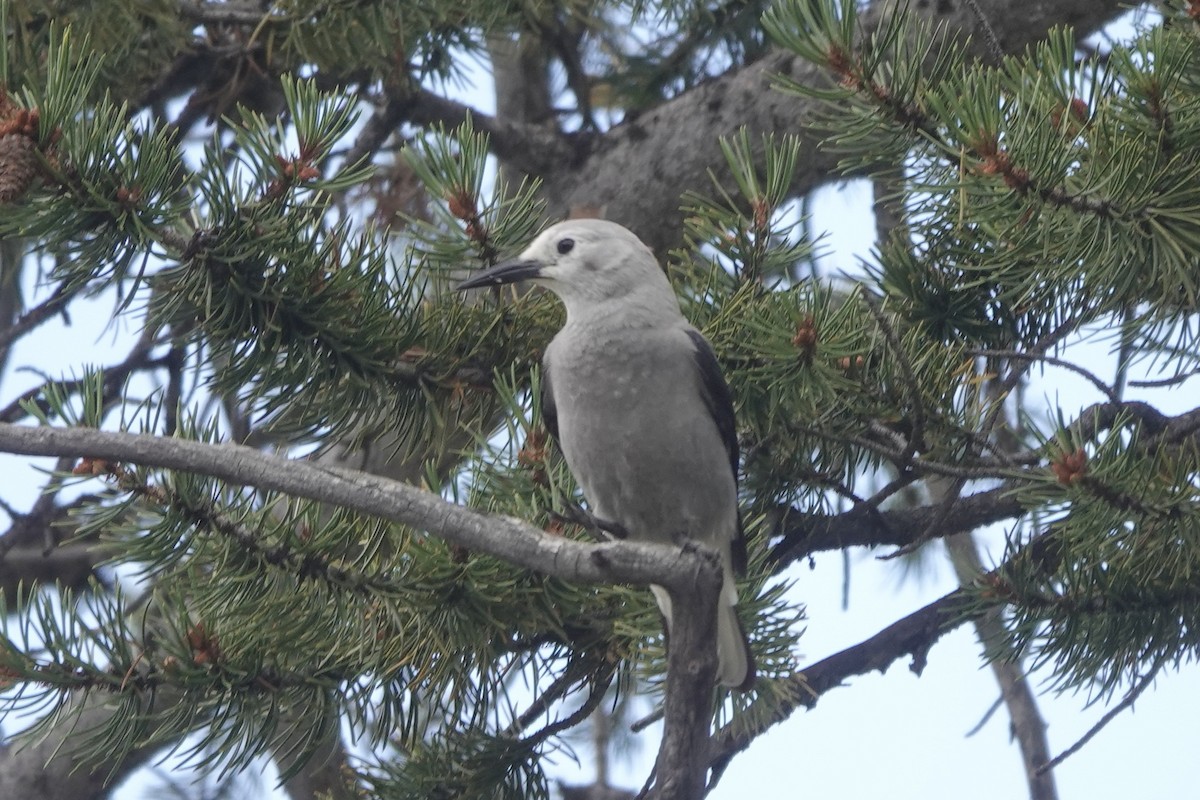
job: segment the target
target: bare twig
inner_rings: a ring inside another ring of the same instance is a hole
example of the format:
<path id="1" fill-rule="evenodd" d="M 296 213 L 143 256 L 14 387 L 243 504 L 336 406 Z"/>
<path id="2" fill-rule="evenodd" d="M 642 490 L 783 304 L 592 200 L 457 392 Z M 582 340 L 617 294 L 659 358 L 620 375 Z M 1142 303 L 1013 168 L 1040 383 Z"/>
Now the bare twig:
<path id="1" fill-rule="evenodd" d="M 0 331 L 0 350 L 12 342 L 45 322 L 59 312 L 75 297 L 81 286 L 63 281 L 45 301 L 21 315 L 12 325 Z"/>
<path id="2" fill-rule="evenodd" d="M 1173 386 L 1183 383 L 1200 374 L 1200 370 L 1191 370 L 1170 378 L 1155 380 L 1131 381 L 1127 384 L 1133 388 L 1161 388 Z"/>
<path id="3" fill-rule="evenodd" d="M 515 736 L 527 729 L 543 714 L 572 691 L 580 680 L 587 675 L 587 670 L 580 668 L 582 661 L 572 661 L 560 676 L 556 678 L 546 690 L 539 694 L 525 711 L 515 718 L 503 732 L 504 736 Z"/>
<path id="4" fill-rule="evenodd" d="M 1042 352 L 1025 352 L 1013 350 L 983 349 L 970 351 L 972 355 L 987 357 L 993 357 L 1022 360 L 1031 360 L 1066 369 L 1076 373 L 1090 382 L 1112 402 L 1117 403 L 1121 402 L 1120 396 L 1115 388 L 1107 384 L 1093 373 L 1078 364 L 1055 357 L 1049 356 Z"/>
<path id="5" fill-rule="evenodd" d="M 965 733 L 965 738 L 973 737 L 981 731 L 995 714 L 999 710 L 1004 706 L 1004 698 L 1002 694 L 994 701 L 984 713 L 978 723 Z"/>
<path id="6" fill-rule="evenodd" d="M 1153 682 L 1164 663 L 1164 658 L 1159 658 L 1144 677 L 1135 684 L 1121 701 L 1111 709 L 1076 742 L 1058 755 L 1045 763 L 1038 766 L 1036 771 L 1039 775 L 1048 772 L 1076 753 L 1115 718 L 1121 713 L 1132 706 L 1140 696 Z"/>
<path id="7" fill-rule="evenodd" d="M 997 63 L 1003 60 L 1005 52 L 993 27 L 987 16 L 975 0 L 965 0 L 967 4 L 975 15 L 984 34 L 984 38 L 987 43 L 990 54 Z"/>
<path id="8" fill-rule="evenodd" d="M 594 712 L 603 700 L 615 671 L 615 664 L 597 683 L 593 684 L 591 693 L 582 705 L 574 711 L 563 718 L 547 725 L 529 737 L 527 741 L 534 742 L 541 742 L 565 730 L 575 727 Z"/>
<path id="9" fill-rule="evenodd" d="M 898 465 L 902 471 L 907 471 L 915 455 L 920 451 L 926 422 L 926 413 L 920 394 L 920 388 L 906 351 L 895 330 L 880 308 L 877 302 L 869 293 L 860 293 L 867 308 L 876 321 L 896 359 L 904 379 L 904 389 L 911 408 L 911 427 L 904 450 L 906 456 Z"/>

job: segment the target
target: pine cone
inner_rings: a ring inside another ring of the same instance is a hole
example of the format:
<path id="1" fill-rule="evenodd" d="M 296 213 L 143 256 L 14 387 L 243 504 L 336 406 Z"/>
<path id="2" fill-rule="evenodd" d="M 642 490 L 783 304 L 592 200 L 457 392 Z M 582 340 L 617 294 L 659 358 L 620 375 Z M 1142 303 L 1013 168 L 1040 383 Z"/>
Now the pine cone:
<path id="1" fill-rule="evenodd" d="M 35 145 L 32 139 L 19 133 L 11 133 L 0 137 L 0 205 L 9 204 L 21 197 L 29 188 L 32 183 L 36 173 Z"/>

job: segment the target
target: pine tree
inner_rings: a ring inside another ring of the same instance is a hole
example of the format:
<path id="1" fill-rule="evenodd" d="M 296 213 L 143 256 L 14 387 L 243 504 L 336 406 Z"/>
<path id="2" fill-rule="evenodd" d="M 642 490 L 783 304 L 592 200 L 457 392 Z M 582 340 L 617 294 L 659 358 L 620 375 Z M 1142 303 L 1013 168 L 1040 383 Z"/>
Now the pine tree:
<path id="1" fill-rule="evenodd" d="M 224 775 L 274 758 L 291 797 L 551 797 L 545 758 L 586 729 L 606 748 L 614 710 L 646 697 L 666 721 L 651 796 L 693 798 L 771 726 L 857 676 L 909 658 L 917 672 L 945 632 L 973 624 L 1004 692 L 1034 798 L 1055 797 L 1051 755 L 1023 669 L 1031 664 L 1122 711 L 1165 669 L 1197 657 L 1199 409 L 1176 414 L 1128 395 L 1140 388 L 1183 389 L 1197 368 L 1200 5 L 1173 0 L 1125 43 L 1094 53 L 1078 42 L 1120 13 L 1114 3 L 969 2 L 961 9 L 831 0 L 559 4 L 138 1 L 79 4 L 0 0 L 0 368 L 5 367 L 0 452 L 56 457 L 38 497 L 4 496 L 0 565 L 7 623 L 0 645 L 5 711 L 38 708 L 38 721 L 0 756 L 0 796 L 98 798 L 166 747 L 182 751 L 230 797 L 242 791 Z M 761 671 L 753 692 L 729 695 L 684 667 L 703 653 L 685 627 L 667 644 L 646 583 L 675 585 L 711 602 L 712 565 L 693 550 L 595 540 L 574 481 L 546 433 L 538 404 L 539 356 L 562 318 L 554 299 L 533 292 L 457 296 L 456 280 L 519 250 L 547 220 L 599 214 L 632 227 L 661 257 L 689 318 L 711 339 L 736 398 L 751 565 L 740 604 Z M 917 555 L 946 540 L 962 587 L 845 651 L 808 665 L 797 661 L 804 613 L 789 582 L 813 554 L 871 546 Z M 870 270 L 851 279 L 821 274 L 798 198 L 836 176 L 869 176 L 876 186 L 878 243 Z M 129 352 L 48 375 L 24 346 L 57 317 L 98 313 L 132 335 Z M 1034 370 L 1083 375 L 1103 399 L 1038 415 L 1020 394 Z M 495 115 L 453 99 L 474 62 L 487 62 L 495 80 Z M 1068 345 L 1092 337 L 1118 352 L 1119 377 L 1106 381 Z M 1009 526 L 1003 561 L 985 566 L 970 534 L 995 522 Z M 627 796 L 602 779 L 563 796 Z M 35 369 L 36 385 L 20 390 L 14 365 Z"/>

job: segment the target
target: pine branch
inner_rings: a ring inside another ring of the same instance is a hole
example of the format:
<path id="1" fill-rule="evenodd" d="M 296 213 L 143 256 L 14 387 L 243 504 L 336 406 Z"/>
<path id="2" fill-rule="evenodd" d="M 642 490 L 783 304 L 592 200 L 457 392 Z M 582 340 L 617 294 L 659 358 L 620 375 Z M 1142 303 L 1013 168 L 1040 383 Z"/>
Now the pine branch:
<path id="1" fill-rule="evenodd" d="M 573 159 L 576 151 L 570 139 L 546 127 L 490 116 L 468 106 L 419 86 L 394 89 L 365 125 L 346 157 L 345 164 L 352 165 L 373 154 L 403 121 L 425 126 L 441 126 L 447 129 L 459 128 L 469 119 L 476 129 L 488 135 L 491 148 L 498 157 L 521 172 L 541 174 Z"/>
<path id="2" fill-rule="evenodd" d="M 355 471 L 280 458 L 237 445 L 220 445 L 143 435 L 84 429 L 31 428 L 0 422 L 0 450 L 14 454 L 88 457 L 179 470 L 209 476 L 238 485 L 251 486 L 341 506 L 423 530 L 452 544 L 492 555 L 517 565 L 566 580 L 594 583 L 628 582 L 640 585 L 657 584 L 689 590 L 708 573 L 707 561 L 697 553 L 673 547 L 629 542 L 586 544 L 550 535 L 516 519 L 490 517 L 448 502 L 431 493 L 406 485 Z"/>
<path id="3" fill-rule="evenodd" d="M 857 546 L 870 547 L 889 545 L 900 547 L 910 544 L 931 524 L 941 509 L 937 505 L 883 511 L 864 505 L 859 505 L 842 514 L 822 514 L 803 512 L 793 508 L 779 510 L 780 519 L 774 531 L 784 537 L 774 545 L 770 559 L 776 571 L 816 553 Z M 986 525 L 1021 516 L 1026 510 L 1015 494 L 1013 485 L 1009 485 L 958 498 L 936 532 L 938 538 L 973 530 Z"/>
<path id="4" fill-rule="evenodd" d="M 259 531 L 224 513 L 212 503 L 184 497 L 170 488 L 141 482 L 138 477 L 118 466 L 109 464 L 107 469 L 116 476 L 119 487 L 158 506 L 182 515 L 190 524 L 223 537 L 236 544 L 240 551 L 263 567 L 272 567 L 304 581 L 320 581 L 329 587 L 366 597 L 402 592 L 405 586 L 380 576 L 369 574 L 321 555 L 296 552 L 290 543 L 268 545 L 263 542 Z"/>
<path id="5" fill-rule="evenodd" d="M 773 50 L 770 55 L 747 67 L 710 80 L 584 143 L 576 160 L 557 163 L 552 171 L 538 173 L 545 185 L 551 214 L 565 215 L 570 208 L 605 206 L 608 218 L 628 226 L 659 253 L 678 246 L 684 228 L 678 198 L 686 192 L 706 192 L 710 184 L 710 167 L 719 182 L 727 185 L 731 179 L 717 141 L 745 126 L 753 140 L 770 131 L 800 131 L 805 156 L 796 168 L 790 192 L 797 197 L 826 181 L 835 170 L 839 155 L 818 145 L 820 136 L 809 124 L 818 115 L 819 103 L 803 98 L 776 99 L 769 88 L 778 76 L 809 87 L 827 87 L 824 71 L 790 53 Z M 978 3 L 1009 55 L 1020 52 L 1054 25 L 1070 20 L 1082 38 L 1121 12 L 1124 5 L 1114 1 L 1062 0 L 1033 8 L 1018 0 L 995 0 Z M 962 38 L 981 30 L 973 11 L 960 4 L 933 4 L 924 7 L 908 6 L 907 11 Z M 864 38 L 884 27 L 900 4 L 873 4 L 860 20 Z"/>
<path id="6" fill-rule="evenodd" d="M 945 634 L 969 621 L 970 596 L 961 589 L 952 592 L 894 623 L 862 642 L 798 671 L 788 679 L 790 697 L 769 710 L 761 725 L 749 730 L 731 723 L 713 735 L 708 761 L 714 770 L 718 770 L 738 753 L 744 750 L 769 727 L 788 718 L 799 708 L 811 709 L 826 692 L 844 685 L 847 678 L 875 671 L 883 672 L 895 662 L 907 656 L 912 656 L 911 670 L 919 676 L 923 670 L 929 650 Z"/>
<path id="7" fill-rule="evenodd" d="M 0 450 L 27 455 L 78 456 L 181 470 L 342 506 L 421 529 L 452 544 L 495 556 L 523 567 L 567 580 L 606 583 L 617 581 L 666 586 L 678 606 L 693 611 L 675 620 L 669 656 L 664 738 L 660 752 L 658 797 L 687 799 L 700 796 L 705 774 L 703 754 L 707 753 L 709 703 L 715 676 L 715 602 L 720 579 L 716 554 L 693 547 L 680 548 L 629 542 L 585 544 L 547 534 L 513 518 L 489 517 L 445 501 L 431 493 L 366 474 L 280 458 L 242 447 L 87 429 L 30 428 L 0 422 Z"/>
<path id="8" fill-rule="evenodd" d="M 773 545 L 770 559 L 774 572 L 816 553 L 857 546 L 870 547 L 889 545 L 907 548 L 927 537 L 940 538 L 974 530 L 985 525 L 1022 516 L 1027 511 L 1017 493 L 1021 484 L 1011 478 L 1002 486 L 964 497 L 956 497 L 949 506 L 938 505 L 883 511 L 868 503 L 859 503 L 843 514 L 820 514 L 789 507 L 774 509 L 776 519 L 773 534 L 783 537 Z M 1156 447 L 1196 444 L 1200 425 L 1200 408 L 1170 418 L 1143 401 L 1102 402 L 1086 408 L 1068 428 L 1077 442 L 1089 442 L 1110 429 L 1122 418 L 1131 416 L 1138 421 L 1145 436 L 1139 446 L 1146 451 Z M 1043 464 L 1052 454 L 1052 443 L 1036 452 L 1013 455 L 1025 463 Z M 887 452 L 898 458 L 905 456 L 903 450 L 893 449 Z M 938 469 L 929 469 L 930 474 L 938 474 Z"/>

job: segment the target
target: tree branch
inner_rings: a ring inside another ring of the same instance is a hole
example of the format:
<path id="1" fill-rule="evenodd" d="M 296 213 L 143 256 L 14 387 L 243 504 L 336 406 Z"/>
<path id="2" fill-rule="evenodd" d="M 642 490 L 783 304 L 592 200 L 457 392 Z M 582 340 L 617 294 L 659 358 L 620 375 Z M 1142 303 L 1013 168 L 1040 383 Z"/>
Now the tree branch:
<path id="1" fill-rule="evenodd" d="M 64 282 L 60 284 L 48 298 L 37 306 L 27 311 L 0 332 L 0 352 L 15 340 L 42 324 L 64 308 L 77 294 L 82 287 Z"/>
<path id="2" fill-rule="evenodd" d="M 646 585 L 653 583 L 684 591 L 704 579 L 710 568 L 705 559 L 692 549 L 631 542 L 583 543 L 548 534 L 512 517 L 491 517 L 448 502 L 430 492 L 365 473 L 281 458 L 238 445 L 216 444 L 83 428 L 26 427 L 0 422 L 0 451 L 23 455 L 91 457 L 202 474 L 239 485 L 246 485 L 337 505 L 423 530 L 452 544 L 498 557 L 517 565 L 566 580 L 599 583 L 625 582 Z"/>
<path id="3" fill-rule="evenodd" d="M 672 616 L 668 654 L 668 677 L 664 707 L 664 732 L 655 769 L 656 785 L 650 796 L 658 800 L 692 800 L 703 796 L 708 767 L 713 694 L 717 668 L 716 639 L 716 605 L 721 579 L 721 568 L 714 552 L 705 553 L 708 568 L 705 580 L 689 587 L 671 587 L 671 607 L 676 610 Z"/>
<path id="4" fill-rule="evenodd" d="M 261 4 L 248 0 L 213 2 L 193 1 L 183 0 L 179 5 L 182 18 L 192 21 L 207 24 L 240 25 L 256 26 L 272 15 L 271 10 L 264 11 Z"/>
<path id="5" fill-rule="evenodd" d="M 768 728 L 786 719 L 800 707 L 812 709 L 825 692 L 842 685 L 847 678 L 873 671 L 885 672 L 894 662 L 906 656 L 912 656 L 911 670 L 919 675 L 923 671 L 929 650 L 946 633 L 969 621 L 970 596 L 959 588 L 885 628 L 868 639 L 805 668 L 786 679 L 791 683 L 791 702 L 779 702 L 759 727 L 749 729 L 742 723 L 731 723 L 714 734 L 709 752 L 709 763 L 717 770 L 740 752 Z"/>
<path id="6" fill-rule="evenodd" d="M 753 729 L 733 722 L 714 734 L 710 752 L 710 762 L 715 770 L 723 769 L 725 764 L 771 726 L 786 719 L 800 707 L 812 709 L 824 693 L 843 684 L 847 678 L 877 670 L 884 673 L 896 660 L 912 655 L 911 670 L 918 675 L 923 672 L 929 650 L 945 634 L 985 613 L 990 606 L 982 602 L 977 592 L 959 588 L 885 628 L 873 636 L 790 676 L 790 700 L 778 703 Z M 1052 530 L 1036 536 L 996 569 L 982 576 L 978 583 L 987 583 L 989 577 L 1003 577 L 1019 565 L 1030 565 L 1036 570 L 1050 572 L 1060 563 L 1062 553 Z"/>
<path id="7" fill-rule="evenodd" d="M 659 761 L 659 785 L 656 797 L 672 800 L 700 797 L 704 783 L 711 699 L 715 676 L 715 606 L 721 574 L 715 553 L 692 546 L 682 548 L 635 542 L 587 544 L 553 536 L 511 517 L 489 517 L 408 485 L 342 468 L 326 467 L 265 454 L 246 447 L 77 428 L 24 427 L 0 422 L 0 450 L 16 454 L 89 457 L 204 474 L 236 485 L 247 485 L 338 505 L 420 529 L 448 542 L 565 580 L 604 583 L 619 581 L 667 586 L 677 606 L 690 612 L 676 615 L 669 657 L 664 736 Z"/>
<path id="8" fill-rule="evenodd" d="M 492 116 L 418 86 L 393 88 L 388 97 L 366 123 L 346 155 L 344 165 L 350 167 L 371 156 L 379 149 L 390 134 L 404 121 L 424 126 L 438 125 L 450 129 L 460 126 L 469 118 L 474 128 L 487 134 L 491 150 L 509 166 L 526 173 L 542 173 L 561 168 L 575 160 L 577 150 L 573 137 L 557 133 L 550 127 L 525 123 L 511 119 Z"/>
<path id="9" fill-rule="evenodd" d="M 104 800 L 111 792 L 112 788 L 160 748 L 161 744 L 134 748 L 122 758 L 107 759 L 101 764 L 88 763 L 74 748 L 79 739 L 78 733 L 103 725 L 114 712 L 110 697 L 103 692 L 78 694 L 62 712 L 62 718 L 75 723 L 51 727 L 46 736 L 19 747 L 10 744 L 0 749 L 0 798 L 36 798 L 40 800 Z M 172 687 L 160 687 L 153 697 L 143 696 L 139 710 L 146 715 L 170 714 L 169 709 L 180 700 L 180 692 Z M 53 770 L 52 777 L 48 777 L 48 763 L 57 758 L 64 766 Z"/>
<path id="10" fill-rule="evenodd" d="M 29 590 L 32 584 L 58 584 L 62 587 L 82 591 L 95 575 L 100 564 L 115 555 L 112 545 L 91 541 L 79 541 L 61 544 L 48 551 L 40 542 L 20 544 L 6 551 L 0 559 L 0 593 L 11 608 L 17 599 L 19 587 Z"/>
<path id="11" fill-rule="evenodd" d="M 1004 652 L 1007 631 L 999 608 L 991 608 L 973 618 L 978 639 L 989 658 L 990 666 L 1001 692 L 1001 698 L 1008 711 L 1012 736 L 1018 744 L 1024 767 L 1030 800 L 1057 800 L 1058 796 L 1054 774 L 1050 771 L 1039 771 L 1039 767 L 1048 762 L 1050 752 L 1045 721 L 1042 716 L 1034 693 L 1025 674 L 1020 653 Z M 960 585 L 968 586 L 985 573 L 973 534 L 968 532 L 947 539 L 946 545 Z"/>
<path id="12" fill-rule="evenodd" d="M 348 769 L 348 756 L 338 729 L 334 726 L 324 732 L 310 759 L 283 785 L 290 800 L 353 800 L 361 795 L 356 791 Z M 304 751 L 304 738 L 311 732 L 302 725 L 289 725 L 285 723 L 280 728 L 289 732 L 285 739 L 275 744 L 273 751 L 281 769 L 285 771 L 292 767 Z M 292 709 L 287 714 L 302 720 L 303 709 Z"/>
<path id="13" fill-rule="evenodd" d="M 955 499 L 948 507 L 942 504 L 882 511 L 867 503 L 862 503 L 843 513 L 834 515 L 809 512 L 786 506 L 775 508 L 772 535 L 780 537 L 773 547 L 769 559 L 776 572 L 815 553 L 843 549 L 847 547 L 912 546 L 934 524 L 933 536 L 941 538 L 971 531 L 986 525 L 1022 516 L 1025 511 L 1016 493 L 1019 486 L 1015 479 L 998 487 Z M 1100 402 L 1084 409 L 1067 428 L 1079 442 L 1093 441 L 1097 435 L 1110 429 L 1124 416 L 1135 418 L 1145 435 L 1139 446 L 1143 448 L 1190 445 L 1200 440 L 1200 407 L 1171 418 L 1141 401 Z M 1045 455 L 1038 452 L 1013 454 L 1010 460 L 1031 463 L 1042 461 Z"/>
<path id="14" fill-rule="evenodd" d="M 804 142 L 790 189 L 794 195 L 804 194 L 829 179 L 836 171 L 838 154 L 819 148 L 821 135 L 810 125 L 819 108 L 818 102 L 773 90 L 776 74 L 808 87 L 828 83 L 822 70 L 789 53 L 776 51 L 751 65 L 706 82 L 649 111 L 629 119 L 601 135 L 579 139 L 580 150 L 576 157 L 535 173 L 544 181 L 551 216 L 565 216 L 573 207 L 605 207 L 608 218 L 629 227 L 660 254 L 678 246 L 683 229 L 680 199 L 686 190 L 709 194 L 715 181 L 730 186 L 733 180 L 720 148 L 719 139 L 746 127 L 753 143 L 765 132 L 795 131 Z M 1032 4 L 1017 0 L 982 0 L 977 4 L 989 22 L 1006 54 L 1018 53 L 1056 25 L 1073 25 L 1083 38 L 1123 11 L 1120 0 L 1069 0 Z M 907 3 L 877 2 L 859 18 L 864 37 L 880 29 L 899 7 L 933 26 L 942 26 L 959 38 L 973 37 L 975 52 L 985 58 L 979 19 L 972 10 L 960 3 Z"/>
<path id="15" fill-rule="evenodd" d="M 904 546 L 913 543 L 942 510 L 941 506 L 928 506 L 882 511 L 866 505 L 859 505 L 844 513 L 833 515 L 804 512 L 788 507 L 777 509 L 778 521 L 773 532 L 783 538 L 773 546 L 770 558 L 775 570 L 819 552 L 838 550 L 853 546 L 874 547 L 883 545 Z M 935 535 L 942 537 L 973 530 L 985 525 L 1017 517 L 1025 512 L 1010 484 L 957 499 Z"/>

